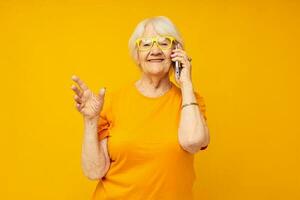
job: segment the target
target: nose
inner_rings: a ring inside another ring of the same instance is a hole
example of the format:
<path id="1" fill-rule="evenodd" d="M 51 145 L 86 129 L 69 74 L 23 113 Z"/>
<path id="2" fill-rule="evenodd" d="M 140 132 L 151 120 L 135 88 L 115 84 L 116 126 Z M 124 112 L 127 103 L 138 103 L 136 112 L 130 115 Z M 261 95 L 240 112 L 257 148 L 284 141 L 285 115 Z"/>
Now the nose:
<path id="1" fill-rule="evenodd" d="M 161 50 L 156 42 L 154 42 L 154 43 L 150 50 L 150 54 L 156 54 L 154 55 L 161 53 Z"/>

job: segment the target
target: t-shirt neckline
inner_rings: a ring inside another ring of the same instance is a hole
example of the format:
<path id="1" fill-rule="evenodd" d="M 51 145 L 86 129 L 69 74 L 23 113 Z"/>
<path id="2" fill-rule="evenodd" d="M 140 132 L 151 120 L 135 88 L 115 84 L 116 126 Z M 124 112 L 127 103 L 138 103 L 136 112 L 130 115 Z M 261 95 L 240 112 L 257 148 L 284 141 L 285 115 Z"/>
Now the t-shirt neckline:
<path id="1" fill-rule="evenodd" d="M 133 84 L 132 84 L 134 92 L 139 96 L 145 99 L 152 101 L 158 100 L 163 98 L 169 95 L 174 88 L 174 83 L 171 81 L 170 80 L 171 84 L 171 88 L 162 95 L 157 97 L 149 97 L 142 94 L 138 89 L 135 84 L 136 81 L 133 81 Z"/>

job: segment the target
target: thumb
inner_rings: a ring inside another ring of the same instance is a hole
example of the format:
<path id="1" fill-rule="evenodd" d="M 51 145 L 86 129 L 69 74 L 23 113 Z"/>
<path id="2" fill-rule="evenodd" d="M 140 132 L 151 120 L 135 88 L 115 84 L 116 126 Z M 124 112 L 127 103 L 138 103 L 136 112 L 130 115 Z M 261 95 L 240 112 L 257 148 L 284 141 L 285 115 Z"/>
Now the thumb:
<path id="1" fill-rule="evenodd" d="M 106 88 L 104 87 L 99 90 L 99 95 L 98 95 L 100 100 L 104 98 L 106 92 Z"/>

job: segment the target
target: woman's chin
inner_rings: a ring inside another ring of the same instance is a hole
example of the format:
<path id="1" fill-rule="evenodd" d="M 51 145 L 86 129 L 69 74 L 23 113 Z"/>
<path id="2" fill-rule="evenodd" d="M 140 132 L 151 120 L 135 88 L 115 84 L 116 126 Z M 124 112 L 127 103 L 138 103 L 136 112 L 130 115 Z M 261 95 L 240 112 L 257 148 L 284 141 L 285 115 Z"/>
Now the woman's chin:
<path id="1" fill-rule="evenodd" d="M 152 64 L 148 65 L 148 67 L 147 67 L 149 72 L 152 73 L 153 73 L 157 74 L 158 72 L 158 74 L 163 72 L 164 70 L 163 71 L 164 67 L 163 66 L 155 64 L 150 65 Z"/>

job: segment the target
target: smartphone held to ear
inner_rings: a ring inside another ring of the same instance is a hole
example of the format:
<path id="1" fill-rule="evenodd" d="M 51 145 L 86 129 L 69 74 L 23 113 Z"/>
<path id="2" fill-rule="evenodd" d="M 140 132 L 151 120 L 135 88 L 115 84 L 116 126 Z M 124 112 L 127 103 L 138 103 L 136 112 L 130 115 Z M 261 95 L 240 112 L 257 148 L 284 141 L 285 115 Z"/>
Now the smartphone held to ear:
<path id="1" fill-rule="evenodd" d="M 180 64 L 180 61 L 176 60 L 178 61 L 175 61 L 174 69 L 175 71 L 175 75 L 178 80 L 180 76 L 181 68 L 182 68 Z M 179 44 L 176 44 L 175 47 L 175 49 L 178 49 Z"/>

